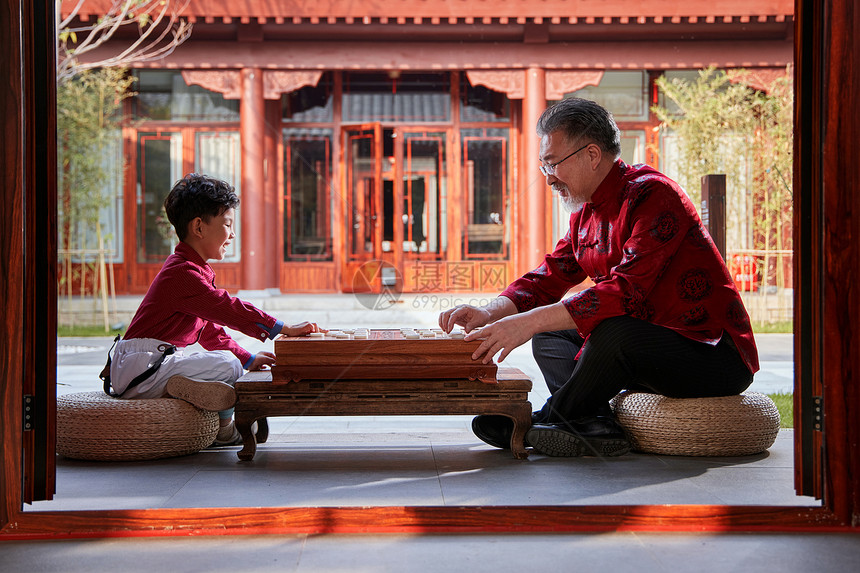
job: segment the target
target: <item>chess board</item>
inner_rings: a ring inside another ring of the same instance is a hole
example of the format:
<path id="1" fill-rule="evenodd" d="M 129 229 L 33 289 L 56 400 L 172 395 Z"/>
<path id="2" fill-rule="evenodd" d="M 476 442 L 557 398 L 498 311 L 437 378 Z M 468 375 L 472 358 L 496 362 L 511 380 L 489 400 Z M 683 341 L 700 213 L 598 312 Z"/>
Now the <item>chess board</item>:
<path id="1" fill-rule="evenodd" d="M 497 364 L 472 360 L 471 356 L 480 344 L 480 340 L 464 341 L 461 333 L 446 334 L 438 329 L 353 329 L 349 330 L 332 330 L 322 335 L 295 337 L 280 336 L 274 342 L 276 361 L 272 369 L 272 381 L 391 379 L 467 379 L 496 383 Z"/>

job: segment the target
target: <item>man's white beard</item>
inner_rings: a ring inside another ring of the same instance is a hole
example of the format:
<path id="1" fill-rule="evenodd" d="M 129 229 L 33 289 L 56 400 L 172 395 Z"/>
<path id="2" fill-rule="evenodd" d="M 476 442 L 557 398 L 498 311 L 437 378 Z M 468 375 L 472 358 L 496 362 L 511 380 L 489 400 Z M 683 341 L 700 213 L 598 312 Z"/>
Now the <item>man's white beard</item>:
<path id="1" fill-rule="evenodd" d="M 569 213 L 575 213 L 579 211 L 584 205 L 587 201 L 575 198 L 571 195 L 569 190 L 566 190 L 565 195 L 559 194 L 559 198 L 561 202 L 563 208 Z"/>
<path id="2" fill-rule="evenodd" d="M 584 206 L 585 202 L 581 201 L 577 201 L 570 197 L 562 198 L 562 206 L 567 212 L 572 214 L 577 212 Z"/>

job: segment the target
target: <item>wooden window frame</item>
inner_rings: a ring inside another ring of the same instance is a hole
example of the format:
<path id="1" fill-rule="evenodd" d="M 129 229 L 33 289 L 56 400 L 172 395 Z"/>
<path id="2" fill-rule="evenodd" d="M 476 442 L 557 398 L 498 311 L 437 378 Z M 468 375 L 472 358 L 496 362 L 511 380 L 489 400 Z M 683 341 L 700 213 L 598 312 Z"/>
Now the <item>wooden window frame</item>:
<path id="1" fill-rule="evenodd" d="M 459 151 L 463 157 L 462 193 L 468 207 L 462 214 L 464 231 L 462 239 L 463 251 L 463 260 L 470 261 L 509 261 L 511 246 L 509 237 L 512 233 L 512 215 L 509 211 L 512 200 L 510 181 L 511 163 L 510 155 L 511 151 L 510 130 L 507 137 L 488 135 L 475 136 L 469 135 L 464 136 L 462 132 L 468 130 L 483 129 L 481 128 L 463 127 L 460 134 L 461 147 Z M 469 230 L 477 227 L 468 219 L 473 206 L 475 192 L 471 184 L 472 174 L 468 169 L 469 162 L 468 147 L 471 142 L 502 142 L 502 156 L 501 161 L 504 172 L 503 180 L 506 186 L 501 216 L 502 226 L 501 253 L 474 253 L 470 251 L 471 244 Z"/>
<path id="2" fill-rule="evenodd" d="M 283 240 L 284 248 L 279 252 L 283 263 L 310 262 L 329 262 L 333 261 L 332 214 L 330 205 L 331 197 L 331 191 L 333 151 L 334 141 L 336 136 L 330 128 L 322 128 L 331 132 L 326 135 L 316 135 L 297 138 L 293 137 L 293 126 L 289 125 L 282 132 L 282 141 L 283 155 L 282 159 L 284 184 L 281 199 L 283 203 Z M 321 215 L 323 219 L 324 235 L 328 237 L 324 245 L 322 253 L 312 255 L 308 254 L 304 255 L 288 253 L 292 246 L 291 226 L 293 222 L 292 202 L 293 188 L 293 182 L 291 168 L 293 144 L 299 141 L 307 141 L 322 142 L 325 147 L 325 169 L 322 184 L 324 188 L 321 207 L 325 212 Z"/>

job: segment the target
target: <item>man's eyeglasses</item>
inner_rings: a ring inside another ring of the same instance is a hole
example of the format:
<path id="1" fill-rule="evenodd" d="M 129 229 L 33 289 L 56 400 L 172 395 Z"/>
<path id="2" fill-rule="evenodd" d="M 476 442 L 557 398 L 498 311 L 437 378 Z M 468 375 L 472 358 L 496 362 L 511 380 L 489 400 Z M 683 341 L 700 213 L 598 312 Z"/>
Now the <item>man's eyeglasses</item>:
<path id="1" fill-rule="evenodd" d="M 588 146 L 591 143 L 587 143 L 581 147 L 571 153 L 567 156 L 560 160 L 552 164 L 546 164 L 548 165 L 541 164 L 539 168 L 541 172 L 544 176 L 553 176 L 556 174 L 556 170 L 557 166 Z"/>

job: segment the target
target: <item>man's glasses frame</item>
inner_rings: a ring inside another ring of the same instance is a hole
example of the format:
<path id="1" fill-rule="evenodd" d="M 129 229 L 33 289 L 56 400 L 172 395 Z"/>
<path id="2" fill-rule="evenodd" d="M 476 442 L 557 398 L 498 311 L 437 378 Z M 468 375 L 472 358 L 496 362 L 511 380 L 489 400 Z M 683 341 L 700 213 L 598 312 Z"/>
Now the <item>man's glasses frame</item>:
<path id="1" fill-rule="evenodd" d="M 544 176 L 554 176 L 556 173 L 556 167 L 580 151 L 584 149 L 590 145 L 590 143 L 586 143 L 586 144 L 579 148 L 574 151 L 562 159 L 554 163 L 545 165 L 541 164 L 539 168 L 541 172 Z"/>

